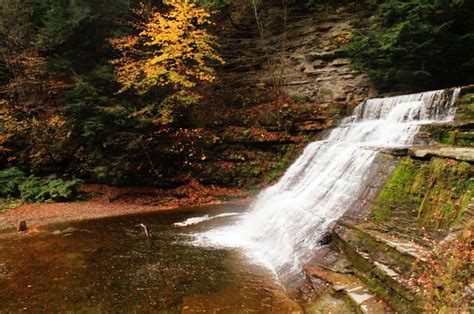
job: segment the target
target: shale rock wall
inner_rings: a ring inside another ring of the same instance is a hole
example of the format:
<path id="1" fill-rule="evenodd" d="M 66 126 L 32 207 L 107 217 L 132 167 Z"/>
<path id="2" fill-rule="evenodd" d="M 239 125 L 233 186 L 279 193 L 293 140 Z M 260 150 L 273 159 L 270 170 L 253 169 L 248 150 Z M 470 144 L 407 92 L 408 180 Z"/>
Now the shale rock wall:
<path id="1" fill-rule="evenodd" d="M 190 158 L 188 166 L 193 177 L 205 184 L 254 188 L 270 183 L 278 178 L 309 142 L 319 138 L 342 118 L 348 115 L 357 103 L 375 94 L 366 75 L 352 69 L 350 60 L 344 53 L 342 47 L 347 41 L 353 28 L 363 28 L 368 12 L 342 7 L 335 13 L 309 12 L 300 4 L 289 5 L 287 11 L 262 9 L 260 13 L 262 32 L 257 29 L 252 7 L 240 3 L 218 22 L 221 27 L 217 31 L 221 40 L 221 53 L 228 62 L 218 71 L 218 82 L 204 90 L 205 97 L 203 103 L 191 109 L 190 118 L 197 129 L 207 130 L 203 136 L 208 144 L 199 146 L 200 151 Z"/>
<path id="2" fill-rule="evenodd" d="M 444 308 L 454 311 L 462 310 L 462 306 L 468 306 L 473 299 L 472 282 L 469 259 L 464 251 L 472 249 L 472 242 L 468 239 L 474 225 L 474 194 L 474 153 L 472 137 L 474 134 L 473 87 L 463 88 L 455 122 L 435 124 L 423 128 L 426 137 L 431 139 L 430 145 L 396 152 L 387 152 L 386 158 L 394 160 L 397 165 L 380 190 L 358 215 L 351 214 L 340 221 L 333 232 L 336 247 L 342 251 L 351 263 L 353 271 L 372 291 L 387 302 L 393 309 L 404 312 L 425 311 Z"/>

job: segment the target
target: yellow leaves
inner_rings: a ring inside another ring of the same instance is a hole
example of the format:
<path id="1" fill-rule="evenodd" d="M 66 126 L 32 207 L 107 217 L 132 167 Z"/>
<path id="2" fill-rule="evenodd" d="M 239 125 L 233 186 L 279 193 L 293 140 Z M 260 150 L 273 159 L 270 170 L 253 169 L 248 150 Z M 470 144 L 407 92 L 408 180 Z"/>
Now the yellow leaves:
<path id="1" fill-rule="evenodd" d="M 66 123 L 66 122 L 62 117 L 58 115 L 54 115 L 47 120 L 47 123 L 48 127 L 55 129 L 59 129 L 64 127 Z"/>
<path id="2" fill-rule="evenodd" d="M 0 154 L 13 153 L 6 147 L 13 142 L 18 141 L 25 141 L 28 148 L 28 158 L 34 163 L 42 162 L 52 157 L 52 153 L 49 149 L 56 146 L 65 141 L 71 138 L 71 133 L 69 132 L 66 120 L 61 116 L 56 114 L 47 116 L 38 117 L 38 115 L 32 114 L 28 109 L 13 102 L 5 101 L 0 100 Z M 59 155 L 63 152 L 59 150 L 55 153 Z"/>
<path id="3" fill-rule="evenodd" d="M 26 132 L 29 127 L 27 122 L 23 120 L 17 119 L 15 112 L 15 107 L 6 101 L 0 101 L 0 123 L 3 140 L 5 142 L 9 140 L 9 139 L 17 134 Z"/>
<path id="4" fill-rule="evenodd" d="M 122 53 L 122 57 L 112 62 L 116 65 L 116 71 L 119 81 L 123 87 L 121 91 L 133 89 L 139 93 L 145 93 L 155 86 L 167 86 L 176 91 L 186 91 L 195 87 L 198 82 L 215 80 L 214 69 L 207 65 L 211 62 L 216 63 L 224 63 L 223 59 L 218 55 L 213 46 L 217 39 L 206 31 L 204 27 L 211 24 L 210 13 L 190 0 L 168 0 L 164 2 L 170 8 L 166 13 L 156 12 L 147 15 L 142 7 L 139 12 L 144 22 L 140 24 L 133 24 L 138 35 L 128 36 L 110 41 Z"/>

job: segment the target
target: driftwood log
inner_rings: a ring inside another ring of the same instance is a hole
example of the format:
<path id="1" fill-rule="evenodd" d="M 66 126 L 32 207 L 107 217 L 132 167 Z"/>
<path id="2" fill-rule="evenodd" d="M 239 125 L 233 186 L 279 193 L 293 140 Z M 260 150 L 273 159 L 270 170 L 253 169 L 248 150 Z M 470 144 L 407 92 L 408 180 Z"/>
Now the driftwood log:
<path id="1" fill-rule="evenodd" d="M 20 232 L 26 231 L 27 229 L 27 225 L 25 220 L 21 220 L 18 225 L 17 231 L 18 230 Z"/>

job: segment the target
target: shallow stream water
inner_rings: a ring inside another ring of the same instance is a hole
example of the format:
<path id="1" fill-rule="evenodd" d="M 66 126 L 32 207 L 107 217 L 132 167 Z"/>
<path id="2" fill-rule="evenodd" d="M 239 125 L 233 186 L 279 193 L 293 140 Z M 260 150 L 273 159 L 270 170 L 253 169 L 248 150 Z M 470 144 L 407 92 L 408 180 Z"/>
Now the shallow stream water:
<path id="1" fill-rule="evenodd" d="M 282 287 L 276 284 L 268 270 L 255 266 L 236 250 L 198 247 L 188 244 L 191 239 L 191 234 L 231 222 L 245 208 L 237 206 L 210 206 L 198 208 L 186 208 L 175 211 L 52 225 L 30 234 L 5 234 L 0 236 L 0 312 L 63 312 L 67 311 L 84 312 L 158 312 L 181 313 L 212 312 L 232 313 L 241 312 L 297 312 L 302 309 L 290 298 Z M 193 217 L 206 216 L 216 218 L 184 226 L 174 225 Z M 147 239 L 142 229 L 134 227 L 141 222 L 149 226 L 153 235 L 151 239 Z"/>

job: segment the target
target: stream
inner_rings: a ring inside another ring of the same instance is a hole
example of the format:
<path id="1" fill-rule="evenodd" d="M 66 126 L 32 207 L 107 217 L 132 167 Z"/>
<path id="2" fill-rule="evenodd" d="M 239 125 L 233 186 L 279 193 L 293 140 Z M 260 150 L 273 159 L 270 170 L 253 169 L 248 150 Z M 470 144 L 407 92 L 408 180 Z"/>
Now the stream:
<path id="1" fill-rule="evenodd" d="M 241 206 L 222 205 L 196 208 L 185 208 L 174 211 L 94 220 L 73 223 L 50 225 L 36 233 L 0 235 L 0 312 L 63 312 L 67 311 L 82 312 L 160 312 L 175 313 L 218 312 L 282 312 L 301 311 L 300 306 L 292 300 L 281 286 L 277 285 L 269 271 L 252 263 L 237 250 L 198 247 L 189 244 L 191 234 L 231 222 L 236 219 L 245 208 Z M 140 223 L 146 224 L 152 232 L 152 239 L 147 239 L 142 229 L 134 227 Z"/>

